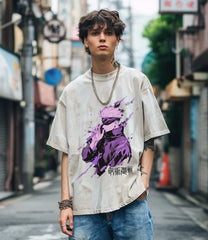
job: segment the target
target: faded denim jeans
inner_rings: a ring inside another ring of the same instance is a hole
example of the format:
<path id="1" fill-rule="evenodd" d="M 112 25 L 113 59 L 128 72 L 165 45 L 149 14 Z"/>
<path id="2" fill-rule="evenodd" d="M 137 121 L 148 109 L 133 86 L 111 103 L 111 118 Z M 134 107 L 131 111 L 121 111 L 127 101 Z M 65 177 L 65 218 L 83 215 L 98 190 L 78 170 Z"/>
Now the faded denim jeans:
<path id="1" fill-rule="evenodd" d="M 149 209 L 146 198 L 143 200 L 137 200 L 125 206 L 118 210 L 109 213 L 105 213 L 89 215 L 74 216 L 74 222 L 73 237 L 69 237 L 69 239 L 84 240 L 141 240 L 153 240 L 153 220 L 151 215 Z"/>

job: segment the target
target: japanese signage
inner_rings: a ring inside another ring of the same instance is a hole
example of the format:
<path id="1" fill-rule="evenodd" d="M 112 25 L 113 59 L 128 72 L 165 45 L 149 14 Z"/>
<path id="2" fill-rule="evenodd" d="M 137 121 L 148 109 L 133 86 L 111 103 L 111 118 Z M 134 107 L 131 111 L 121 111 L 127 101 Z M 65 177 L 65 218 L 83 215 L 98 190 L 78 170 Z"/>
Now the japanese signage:
<path id="1" fill-rule="evenodd" d="M 42 45 L 42 52 L 43 62 L 42 66 L 44 71 L 45 71 L 51 68 L 57 67 L 57 56 L 58 48 L 58 44 L 54 44 L 45 39 L 44 38 Z"/>
<path id="2" fill-rule="evenodd" d="M 72 6 L 71 0 L 59 0 L 58 5 L 58 19 L 64 23 L 66 30 L 66 38 L 69 39 L 70 39 L 70 35 L 71 21 L 71 4 Z"/>
<path id="3" fill-rule="evenodd" d="M 65 24 L 66 30 L 66 40 L 61 41 L 58 45 L 58 65 L 61 67 L 70 67 L 71 65 L 71 58 L 72 52 L 71 41 L 69 40 L 71 37 L 71 7 L 72 3 L 71 0 L 59 0 L 58 14 L 58 18 Z"/>
<path id="4" fill-rule="evenodd" d="M 0 81 L 1 85 L 0 90 L 0 97 L 1 97 L 14 100 L 22 100 L 22 82 L 21 73 L 20 60 L 18 56 L 12 53 L 1 47 L 0 48 Z"/>
<path id="5" fill-rule="evenodd" d="M 71 56 L 72 44 L 70 40 L 65 40 L 61 41 L 58 45 L 58 65 L 61 67 L 70 67 L 71 65 Z"/>
<path id="6" fill-rule="evenodd" d="M 198 0 L 159 0 L 159 4 L 160 4 L 159 8 L 159 12 L 162 13 L 177 13 L 175 14 L 181 13 L 179 14 L 188 13 L 197 13 L 198 11 Z"/>

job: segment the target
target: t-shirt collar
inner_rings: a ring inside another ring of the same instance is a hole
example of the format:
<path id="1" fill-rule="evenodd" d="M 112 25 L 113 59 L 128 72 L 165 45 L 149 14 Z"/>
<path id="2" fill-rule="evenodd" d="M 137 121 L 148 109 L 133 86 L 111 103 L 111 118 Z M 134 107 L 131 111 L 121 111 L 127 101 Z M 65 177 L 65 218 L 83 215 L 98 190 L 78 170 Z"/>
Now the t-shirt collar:
<path id="1" fill-rule="evenodd" d="M 117 69 L 113 71 L 105 74 L 99 74 L 93 73 L 93 79 L 96 81 L 100 81 L 100 82 L 104 81 L 108 81 L 114 79 L 115 79 L 117 71 L 119 70 Z M 86 73 L 86 77 L 90 79 L 91 81 L 91 69 L 89 69 Z M 121 72 L 122 66 L 121 64 L 120 68 L 120 72 Z"/>

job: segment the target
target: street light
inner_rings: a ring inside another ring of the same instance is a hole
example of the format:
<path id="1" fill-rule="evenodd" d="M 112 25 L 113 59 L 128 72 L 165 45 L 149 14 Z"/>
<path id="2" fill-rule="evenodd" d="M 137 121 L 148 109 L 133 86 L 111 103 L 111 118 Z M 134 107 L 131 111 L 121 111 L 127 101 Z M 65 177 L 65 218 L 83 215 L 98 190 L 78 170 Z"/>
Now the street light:
<path id="1" fill-rule="evenodd" d="M 13 13 L 12 16 L 12 17 L 11 21 L 0 26 L 0 30 L 1 30 L 13 24 L 17 24 L 18 25 L 22 20 L 22 16 L 21 15 L 17 13 Z"/>

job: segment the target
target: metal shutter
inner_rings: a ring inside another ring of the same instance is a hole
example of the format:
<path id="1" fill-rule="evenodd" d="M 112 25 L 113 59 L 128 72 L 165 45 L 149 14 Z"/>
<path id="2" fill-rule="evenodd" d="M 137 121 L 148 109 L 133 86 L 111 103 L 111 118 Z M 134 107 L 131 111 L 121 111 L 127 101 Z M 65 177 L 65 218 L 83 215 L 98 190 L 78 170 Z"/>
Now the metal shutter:
<path id="1" fill-rule="evenodd" d="M 0 191 L 4 191 L 4 187 L 6 178 L 6 156 L 8 140 L 8 121 L 8 117 L 6 109 L 7 108 L 7 104 L 6 100 L 2 99 L 0 99 Z"/>

